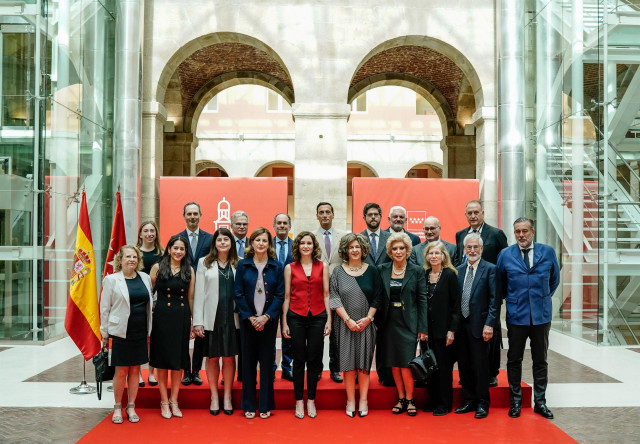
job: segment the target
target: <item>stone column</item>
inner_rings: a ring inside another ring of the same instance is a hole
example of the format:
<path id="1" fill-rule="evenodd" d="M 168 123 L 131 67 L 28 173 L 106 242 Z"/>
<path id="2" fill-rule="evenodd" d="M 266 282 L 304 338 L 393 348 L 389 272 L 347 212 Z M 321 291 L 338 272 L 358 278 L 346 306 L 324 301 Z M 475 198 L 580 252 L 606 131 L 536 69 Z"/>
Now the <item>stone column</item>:
<path id="1" fill-rule="evenodd" d="M 165 133 L 163 145 L 163 176 L 191 176 L 192 145 L 194 138 L 193 133 L 174 132 L 176 133 Z"/>
<path id="2" fill-rule="evenodd" d="M 142 150 L 141 173 L 141 196 L 140 217 L 141 221 L 146 220 L 153 220 L 158 221 L 159 215 L 159 180 L 163 173 L 163 154 L 164 124 L 166 121 L 166 110 L 162 104 L 155 102 L 144 102 L 142 113 Z"/>
<path id="3" fill-rule="evenodd" d="M 476 129 L 476 177 L 480 182 L 480 199 L 483 204 L 483 208 L 485 212 L 485 220 L 491 225 L 502 228 L 499 223 L 498 212 L 499 208 L 498 204 L 497 149 L 497 130 L 496 109 L 493 107 L 481 107 L 474 114 L 474 120 L 473 124 Z"/>
<path id="4" fill-rule="evenodd" d="M 443 151 L 443 178 L 476 178 L 476 145 L 475 136 L 445 136 L 441 141 L 441 147 Z"/>
<path id="5" fill-rule="evenodd" d="M 295 149 L 294 194 L 296 231 L 309 230 L 313 231 L 319 226 L 316 217 L 316 203 L 323 201 L 329 202 L 333 205 L 335 214 L 334 227 L 345 230 L 347 216 L 347 121 L 350 114 L 350 105 L 342 103 L 294 103 L 292 109 L 295 124 Z"/>

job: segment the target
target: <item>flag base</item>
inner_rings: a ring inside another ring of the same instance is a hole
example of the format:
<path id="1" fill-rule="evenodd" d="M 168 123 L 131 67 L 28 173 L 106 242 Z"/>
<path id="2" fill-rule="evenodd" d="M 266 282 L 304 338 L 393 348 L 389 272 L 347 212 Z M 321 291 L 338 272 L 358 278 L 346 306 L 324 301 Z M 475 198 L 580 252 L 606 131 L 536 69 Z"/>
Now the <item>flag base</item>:
<path id="1" fill-rule="evenodd" d="M 96 393 L 96 388 L 87 384 L 84 380 L 78 386 L 74 387 L 69 390 L 69 393 L 74 394 L 91 394 Z"/>

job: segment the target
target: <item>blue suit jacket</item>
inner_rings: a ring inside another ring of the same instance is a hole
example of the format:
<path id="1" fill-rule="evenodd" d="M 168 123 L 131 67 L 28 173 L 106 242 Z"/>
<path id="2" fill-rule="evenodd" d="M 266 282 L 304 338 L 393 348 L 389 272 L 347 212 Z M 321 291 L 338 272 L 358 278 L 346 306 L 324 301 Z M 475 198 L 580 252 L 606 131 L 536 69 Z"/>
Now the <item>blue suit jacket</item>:
<path id="1" fill-rule="evenodd" d="M 472 335 L 477 339 L 481 339 L 484 326 L 496 327 L 496 320 L 499 319 L 502 300 L 497 293 L 496 266 L 485 260 L 480 259 L 473 279 L 469 303 L 470 314 L 469 315 Z M 464 287 L 464 283 L 468 269 L 468 263 L 458 267 L 458 280 L 462 307 L 462 292 Z"/>
<path id="2" fill-rule="evenodd" d="M 497 266 L 497 276 L 499 292 L 504 297 L 506 306 L 506 320 L 508 324 L 521 325 L 538 325 L 550 322 L 552 317 L 552 296 L 559 284 L 559 267 L 555 252 L 550 246 L 538 243 L 533 243 L 533 261 L 531 268 L 527 269 L 518 245 L 515 244 L 503 250 L 498 257 Z"/>
<path id="3" fill-rule="evenodd" d="M 293 262 L 292 253 L 292 248 L 293 240 L 289 237 L 288 236 L 286 240 L 287 244 L 287 249 L 288 247 L 286 258 L 283 267 Z M 274 250 L 276 250 L 276 261 L 278 261 L 278 254 L 276 246 L 277 243 L 281 240 L 275 236 L 273 238 L 274 246 Z"/>
<path id="4" fill-rule="evenodd" d="M 252 316 L 256 316 L 256 311 L 254 303 L 254 294 L 258 276 L 258 272 L 252 257 L 240 260 L 237 266 L 235 278 L 234 291 L 234 300 L 241 319 L 245 320 Z M 263 272 L 263 279 L 265 286 L 265 297 L 266 299 L 263 314 L 268 314 L 272 320 L 277 320 L 280 313 L 282 304 L 284 300 L 284 282 L 283 267 L 274 259 L 269 258 Z"/>
<path id="5" fill-rule="evenodd" d="M 199 259 L 205 256 L 209 253 L 211 243 L 213 240 L 213 235 L 201 229 L 199 230 L 198 241 L 195 253 L 191 248 L 189 236 L 186 229 L 176 235 L 177 236 L 184 236 L 187 240 L 187 245 L 188 253 L 191 265 L 196 273 Z"/>

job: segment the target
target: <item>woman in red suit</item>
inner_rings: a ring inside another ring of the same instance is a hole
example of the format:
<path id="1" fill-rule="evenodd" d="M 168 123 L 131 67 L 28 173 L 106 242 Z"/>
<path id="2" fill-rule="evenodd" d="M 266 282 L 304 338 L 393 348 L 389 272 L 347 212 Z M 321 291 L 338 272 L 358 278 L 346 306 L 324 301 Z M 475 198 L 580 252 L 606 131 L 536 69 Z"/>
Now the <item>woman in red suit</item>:
<path id="1" fill-rule="evenodd" d="M 324 337 L 331 333 L 331 312 L 329 306 L 329 269 L 327 264 L 321 261 L 321 249 L 314 235 L 306 230 L 296 236 L 292 246 L 292 256 L 295 261 L 284 268 L 285 291 L 283 307 L 283 337 L 292 339 L 294 396 L 296 400 L 295 416 L 300 419 L 304 418 L 304 404 L 303 397 L 305 363 L 307 367 L 307 388 L 308 394 L 307 411 L 310 418 L 316 418 L 315 396 L 317 383 L 323 367 L 323 357 Z"/>

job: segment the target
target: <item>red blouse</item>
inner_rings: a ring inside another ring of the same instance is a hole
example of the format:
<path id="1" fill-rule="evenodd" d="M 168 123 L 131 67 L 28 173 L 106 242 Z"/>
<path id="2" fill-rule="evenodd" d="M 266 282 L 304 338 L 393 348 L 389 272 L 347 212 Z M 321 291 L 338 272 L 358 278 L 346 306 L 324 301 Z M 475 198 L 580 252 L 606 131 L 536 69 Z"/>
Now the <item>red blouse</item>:
<path id="1" fill-rule="evenodd" d="M 313 316 L 318 315 L 326 310 L 324 301 L 323 272 L 324 262 L 315 260 L 312 264 L 312 269 L 309 279 L 305 274 L 304 270 L 300 262 L 297 261 L 290 264 L 291 272 L 291 295 L 289 309 L 300 316 L 307 316 L 310 311 Z"/>

